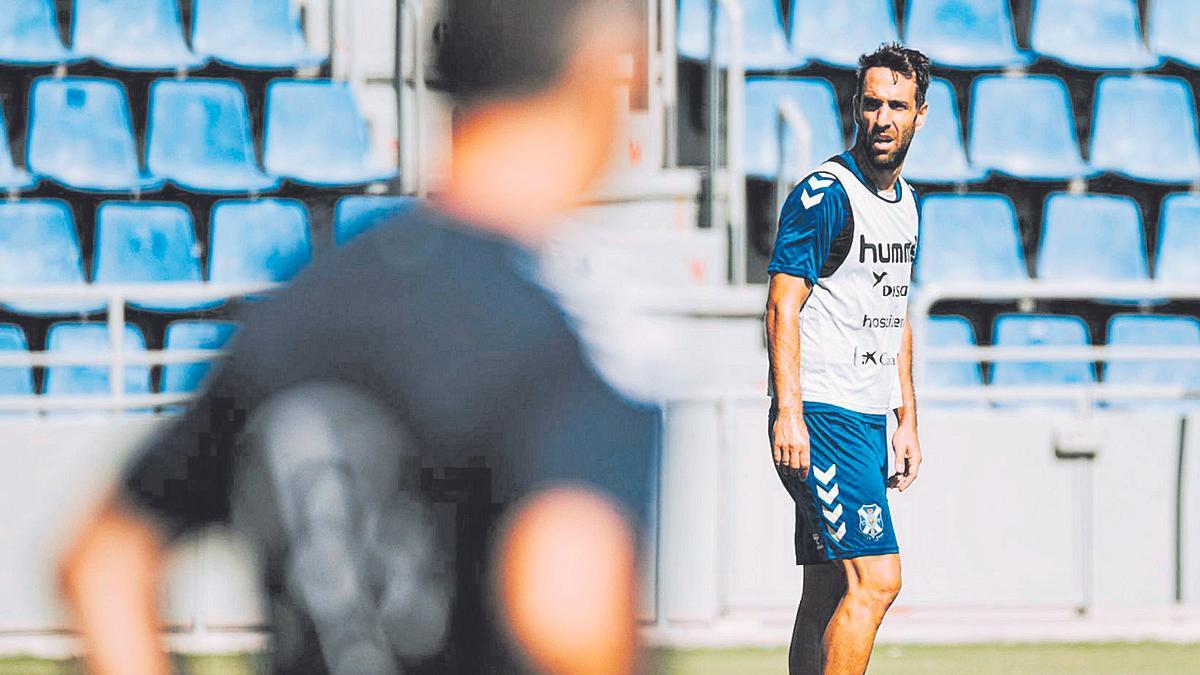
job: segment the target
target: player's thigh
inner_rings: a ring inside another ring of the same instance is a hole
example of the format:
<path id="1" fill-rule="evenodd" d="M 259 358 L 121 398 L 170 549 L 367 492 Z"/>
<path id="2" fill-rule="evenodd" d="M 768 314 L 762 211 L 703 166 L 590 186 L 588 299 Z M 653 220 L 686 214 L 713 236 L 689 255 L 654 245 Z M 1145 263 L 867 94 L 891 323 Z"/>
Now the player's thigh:
<path id="1" fill-rule="evenodd" d="M 894 597 L 899 593 L 902 583 L 902 572 L 900 556 L 896 554 L 884 554 L 886 555 L 863 556 L 842 560 L 848 592 L 859 592 L 882 598 Z"/>

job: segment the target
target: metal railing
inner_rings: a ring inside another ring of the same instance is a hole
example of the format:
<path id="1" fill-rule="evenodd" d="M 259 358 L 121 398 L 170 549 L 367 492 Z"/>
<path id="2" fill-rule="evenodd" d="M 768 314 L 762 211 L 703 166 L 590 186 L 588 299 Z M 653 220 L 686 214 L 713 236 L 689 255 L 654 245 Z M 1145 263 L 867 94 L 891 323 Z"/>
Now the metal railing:
<path id="1" fill-rule="evenodd" d="M 720 65 L 718 57 L 718 27 L 719 11 L 724 11 L 729 21 L 729 59 L 726 67 L 725 118 L 726 125 L 725 144 L 727 191 L 727 227 L 729 239 L 729 279 L 735 286 L 746 283 L 746 218 L 745 173 L 743 160 L 744 82 L 742 31 L 744 16 L 739 0 L 709 0 L 709 47 L 708 80 L 709 134 L 708 173 L 709 187 L 707 197 L 710 224 L 716 226 L 716 188 L 720 157 L 721 105 L 720 94 Z"/>
<path id="2" fill-rule="evenodd" d="M 1047 346 L 1002 346 L 928 347 L 928 321 L 932 307 L 944 300 L 1008 301 L 1059 300 L 1148 301 L 1200 299 L 1200 288 L 1193 284 L 1146 282 L 1047 282 L 1034 280 L 1026 282 L 927 284 L 915 287 L 909 310 L 914 342 L 914 365 L 917 382 L 926 382 L 924 375 L 931 363 L 962 362 L 1066 361 L 1088 362 L 1187 360 L 1200 362 L 1200 347 L 1115 345 Z M 1200 390 L 1174 385 L 1131 385 L 1096 382 L 1091 384 L 1034 387 L 985 385 L 954 387 L 921 386 L 919 395 L 922 400 L 945 402 L 980 401 L 1055 401 L 1076 403 L 1081 413 L 1098 402 L 1113 401 L 1200 399 Z"/>
<path id="3" fill-rule="evenodd" d="M 46 286 L 42 287 L 0 286 L 0 297 L 5 303 L 17 300 L 34 301 L 104 301 L 107 314 L 105 321 L 109 340 L 107 352 L 98 353 L 46 352 L 0 352 L 0 367 L 108 366 L 109 396 L 0 396 L 0 411 L 71 410 L 109 410 L 115 413 L 136 409 L 179 404 L 193 397 L 191 393 L 133 394 L 126 393 L 125 367 L 131 365 L 145 366 L 205 362 L 221 358 L 225 351 L 204 349 L 128 350 L 124 344 L 126 304 L 131 301 L 199 301 L 225 300 L 272 292 L 281 284 L 203 284 L 179 282 L 173 283 L 134 285 Z"/>
<path id="4" fill-rule="evenodd" d="M 803 178 L 811 165 L 812 131 L 807 119 L 795 101 L 790 98 L 782 98 L 777 105 L 776 131 L 777 135 L 777 149 L 779 169 L 776 177 L 775 196 L 775 213 L 779 214 L 793 186 Z M 786 149 L 791 144 L 799 158 L 798 164 L 800 176 L 789 173 L 786 158 L 787 154 Z M 793 134 L 797 142 L 790 144 Z"/>

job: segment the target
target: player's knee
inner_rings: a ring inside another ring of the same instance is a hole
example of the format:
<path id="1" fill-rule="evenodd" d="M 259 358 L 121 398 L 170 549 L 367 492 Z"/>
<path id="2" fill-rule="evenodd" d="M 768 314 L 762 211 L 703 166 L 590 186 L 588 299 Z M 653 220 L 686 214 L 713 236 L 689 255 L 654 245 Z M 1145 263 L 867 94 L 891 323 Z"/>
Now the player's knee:
<path id="1" fill-rule="evenodd" d="M 869 606 L 874 613 L 882 614 L 890 607 L 900 592 L 902 583 L 899 565 L 886 563 L 864 566 L 857 571 L 856 581 L 847 592 L 854 594 L 860 602 Z"/>

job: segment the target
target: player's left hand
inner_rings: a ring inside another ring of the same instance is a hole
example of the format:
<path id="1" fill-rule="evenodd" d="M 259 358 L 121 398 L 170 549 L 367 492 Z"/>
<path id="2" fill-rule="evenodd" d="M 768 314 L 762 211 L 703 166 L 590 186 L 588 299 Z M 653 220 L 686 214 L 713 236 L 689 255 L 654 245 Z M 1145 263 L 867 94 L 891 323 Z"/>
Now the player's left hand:
<path id="1" fill-rule="evenodd" d="M 892 443 L 895 460 L 894 464 L 895 472 L 888 480 L 889 487 L 896 488 L 902 492 L 916 479 L 922 460 L 922 455 L 915 426 L 904 424 L 897 429 L 892 438 Z"/>

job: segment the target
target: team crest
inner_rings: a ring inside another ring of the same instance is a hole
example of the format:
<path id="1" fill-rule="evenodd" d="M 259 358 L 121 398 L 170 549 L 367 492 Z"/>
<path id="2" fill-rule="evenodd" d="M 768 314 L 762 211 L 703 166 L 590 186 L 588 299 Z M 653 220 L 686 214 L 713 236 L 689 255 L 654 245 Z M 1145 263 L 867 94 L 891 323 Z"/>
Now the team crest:
<path id="1" fill-rule="evenodd" d="M 883 532 L 883 521 L 881 508 L 876 504 L 862 505 L 858 510 L 860 531 L 870 539 L 877 539 Z"/>

